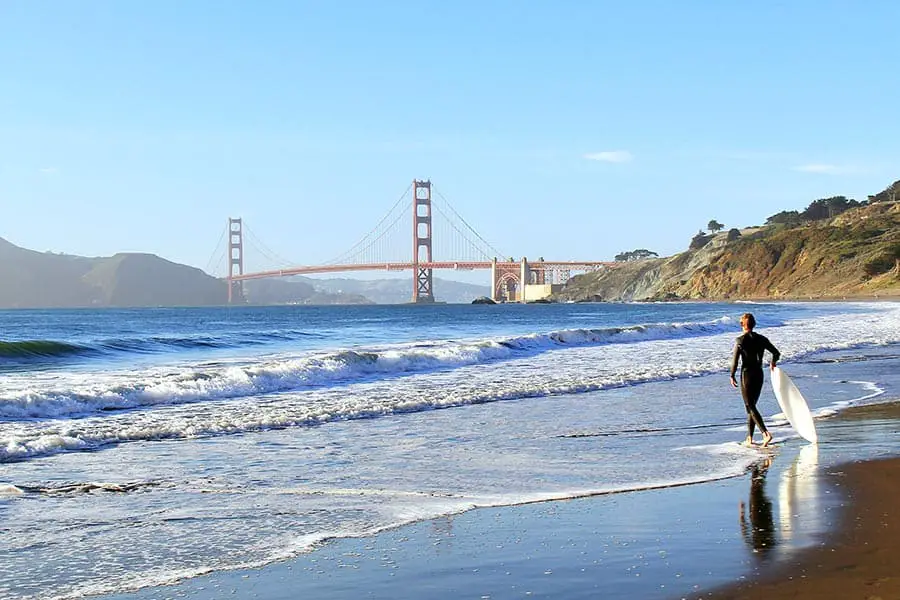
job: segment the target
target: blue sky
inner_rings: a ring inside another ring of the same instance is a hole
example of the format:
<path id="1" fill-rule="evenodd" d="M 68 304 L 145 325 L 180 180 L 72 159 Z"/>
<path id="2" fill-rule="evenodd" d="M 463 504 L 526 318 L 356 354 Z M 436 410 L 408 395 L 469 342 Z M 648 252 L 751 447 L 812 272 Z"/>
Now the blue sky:
<path id="1" fill-rule="evenodd" d="M 714 218 L 729 227 L 760 224 L 777 211 L 803 208 L 814 199 L 841 194 L 862 200 L 900 178 L 899 43 L 900 3 L 889 1 L 710 2 L 706 1 L 412 2 L 55 1 L 5 0 L 0 2 L 0 236 L 27 248 L 94 256 L 139 250 L 203 268 L 210 265 L 229 216 L 239 217 L 270 250 L 298 264 L 321 264 L 351 247 L 384 216 L 413 178 L 430 178 L 439 192 L 482 236 L 507 255 L 584 260 L 610 259 L 619 252 L 645 247 L 666 256 L 684 250 L 692 236 Z M 267 261 L 248 248 L 248 267 L 267 267 Z"/>

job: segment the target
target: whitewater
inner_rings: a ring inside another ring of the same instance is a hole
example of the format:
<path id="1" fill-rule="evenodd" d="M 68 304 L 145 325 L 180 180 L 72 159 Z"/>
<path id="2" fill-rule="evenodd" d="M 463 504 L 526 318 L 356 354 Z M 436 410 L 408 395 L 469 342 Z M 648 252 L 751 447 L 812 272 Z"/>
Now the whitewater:
<path id="1" fill-rule="evenodd" d="M 742 438 L 744 417 L 739 395 L 728 385 L 727 370 L 741 313 L 752 309 L 762 331 L 782 350 L 782 365 L 802 388 L 819 419 L 850 406 L 880 401 L 891 384 L 884 367 L 900 344 L 900 307 L 890 303 L 661 304 L 300 307 L 0 312 L 0 503 L 8 545 L 0 550 L 0 594 L 12 598 L 67 598 L 157 585 L 210 572 L 264 564 L 305 552 L 335 538 L 366 536 L 404 524 L 487 506 L 500 506 L 709 481 L 742 473 L 758 456 L 733 442 Z M 764 413 L 781 439 L 793 438 L 772 401 Z"/>

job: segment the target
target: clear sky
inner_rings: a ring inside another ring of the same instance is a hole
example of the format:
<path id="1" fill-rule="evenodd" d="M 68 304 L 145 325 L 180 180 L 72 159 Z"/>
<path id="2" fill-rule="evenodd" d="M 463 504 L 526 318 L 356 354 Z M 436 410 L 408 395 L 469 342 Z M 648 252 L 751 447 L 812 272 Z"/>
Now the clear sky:
<path id="1" fill-rule="evenodd" d="M 321 264 L 351 247 L 381 219 L 414 178 L 427 179 L 481 235 L 508 256 L 609 261 L 618 252 L 644 247 L 666 256 L 680 251 L 713 218 L 729 227 L 762 224 L 772 213 L 804 207 L 815 199 L 840 194 L 862 200 L 900 178 L 900 2 L 889 0 L 699 1 L 308 1 L 84 1 L 0 0 L 0 236 L 22 247 L 93 256 L 140 250 L 206 269 L 230 217 L 239 217 L 270 250 L 299 264 Z"/>

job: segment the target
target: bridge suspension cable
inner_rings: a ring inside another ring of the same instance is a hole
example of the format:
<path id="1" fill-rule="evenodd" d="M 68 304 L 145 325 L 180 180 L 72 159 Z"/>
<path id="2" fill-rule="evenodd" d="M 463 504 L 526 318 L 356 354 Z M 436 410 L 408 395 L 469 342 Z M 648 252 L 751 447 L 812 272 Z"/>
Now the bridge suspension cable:
<path id="1" fill-rule="evenodd" d="M 229 229 L 226 227 L 222 229 L 222 233 L 217 244 L 206 265 L 205 272 L 210 275 L 219 276 L 225 272 L 224 265 L 227 252 L 225 250 L 225 245 L 224 243 Z M 218 271 L 221 267 L 222 271 Z"/>
<path id="2" fill-rule="evenodd" d="M 433 203 L 434 208 L 445 217 L 447 221 L 460 236 L 469 243 L 471 248 L 474 249 L 480 253 L 477 258 L 487 260 L 493 257 L 503 257 L 504 255 L 488 242 L 472 227 L 466 221 L 453 207 L 446 198 L 437 189 L 433 190 L 442 202 L 440 203 Z M 482 244 L 480 246 L 471 239 L 472 238 L 454 224 L 456 220 L 460 223 Z M 446 206 L 455 218 L 451 218 L 441 207 L 442 203 Z"/>
<path id="3" fill-rule="evenodd" d="M 279 267 L 288 267 L 297 264 L 296 262 L 286 259 L 270 249 L 259 237 L 255 235 L 249 226 L 245 223 L 243 227 L 245 233 L 253 247 L 259 251 L 266 260 L 270 261 L 270 266 Z"/>
<path id="4" fill-rule="evenodd" d="M 390 246 L 393 241 L 389 239 L 388 234 L 396 230 L 396 226 L 404 217 L 408 217 L 408 213 L 411 206 L 411 201 L 404 205 L 406 210 L 398 210 L 409 194 L 413 184 L 410 184 L 401 195 L 392 207 L 371 231 L 351 248 L 335 258 L 324 263 L 326 265 L 334 265 L 354 263 L 389 262 L 385 255 L 390 251 Z"/>
<path id="5" fill-rule="evenodd" d="M 318 264 L 323 267 L 333 267 L 357 265 L 393 265 L 397 268 L 404 264 L 411 264 L 410 243 L 408 221 L 412 213 L 413 199 L 410 192 L 414 185 L 410 183 L 372 230 L 346 251 L 331 260 Z M 433 259 L 440 261 L 474 263 L 490 262 L 491 258 L 505 256 L 474 229 L 457 211 L 440 191 L 435 190 L 438 202 L 431 201 L 435 212 L 430 221 L 432 232 L 428 234 L 434 245 Z M 299 267 L 300 263 L 285 258 L 267 246 L 253 230 L 244 223 L 243 230 L 245 242 L 269 263 L 264 266 L 268 270 L 289 270 Z M 229 233 L 226 229 L 214 254 L 218 253 L 223 241 Z M 414 243 L 417 233 L 414 223 L 413 234 Z M 226 267 L 228 257 L 225 251 Z"/>

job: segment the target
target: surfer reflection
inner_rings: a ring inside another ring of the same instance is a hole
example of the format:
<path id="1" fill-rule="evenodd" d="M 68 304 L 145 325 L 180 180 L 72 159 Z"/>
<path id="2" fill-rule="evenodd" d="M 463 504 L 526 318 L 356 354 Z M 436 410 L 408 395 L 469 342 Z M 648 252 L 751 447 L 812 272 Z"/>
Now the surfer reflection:
<path id="1" fill-rule="evenodd" d="M 751 468 L 751 483 L 748 502 L 740 501 L 740 524 L 742 536 L 754 552 L 765 555 L 777 545 L 777 541 L 773 511 L 773 506 L 765 491 L 765 478 L 772 459 L 768 458 L 754 464 Z"/>

